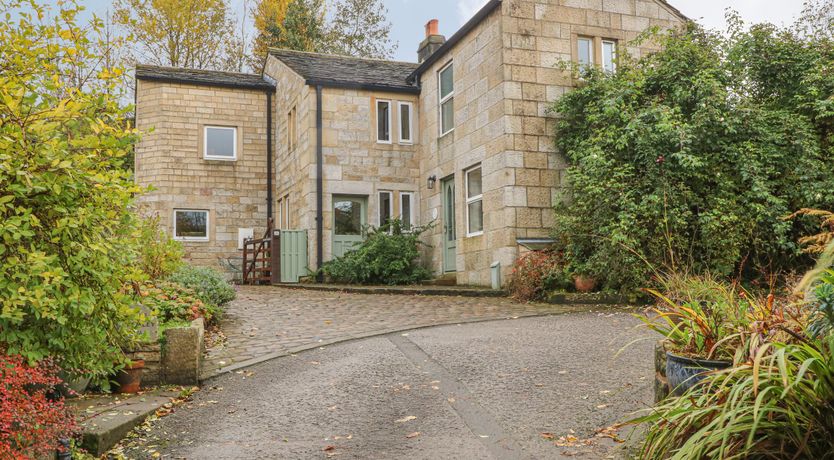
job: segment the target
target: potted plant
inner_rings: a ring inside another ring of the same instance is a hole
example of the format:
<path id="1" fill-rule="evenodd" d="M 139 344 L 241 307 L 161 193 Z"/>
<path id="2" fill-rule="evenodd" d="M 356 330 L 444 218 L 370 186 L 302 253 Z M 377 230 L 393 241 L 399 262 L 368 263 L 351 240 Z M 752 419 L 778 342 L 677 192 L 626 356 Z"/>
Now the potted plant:
<path id="1" fill-rule="evenodd" d="M 142 373 L 145 365 L 144 360 L 135 360 L 130 362 L 127 366 L 118 373 L 116 379 L 119 386 L 119 393 L 136 393 L 140 390 Z"/>
<path id="2" fill-rule="evenodd" d="M 645 290 L 658 299 L 660 306 L 652 310 L 653 316 L 638 316 L 649 328 L 664 336 L 662 343 L 666 358 L 666 379 L 673 394 L 680 395 L 692 387 L 709 372 L 727 368 L 736 363 L 747 361 L 753 357 L 759 344 L 776 339 L 786 339 L 792 332 L 803 328 L 794 320 L 800 316 L 791 314 L 789 305 L 782 309 L 777 308 L 773 294 L 763 298 L 755 296 L 740 287 L 719 282 L 710 277 L 691 277 L 679 276 L 666 278 L 662 283 L 666 294 L 653 290 Z"/>
<path id="3" fill-rule="evenodd" d="M 577 292 L 584 293 L 588 293 L 592 292 L 596 289 L 597 285 L 597 281 L 595 277 L 579 272 L 574 274 L 574 285 Z"/>

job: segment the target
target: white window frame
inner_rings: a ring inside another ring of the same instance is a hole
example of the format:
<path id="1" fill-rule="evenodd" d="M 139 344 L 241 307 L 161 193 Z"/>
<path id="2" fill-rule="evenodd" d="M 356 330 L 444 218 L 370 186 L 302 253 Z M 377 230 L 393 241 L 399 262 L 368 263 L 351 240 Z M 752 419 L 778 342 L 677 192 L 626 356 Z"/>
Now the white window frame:
<path id="1" fill-rule="evenodd" d="M 580 49 L 579 44 L 584 41 L 587 41 L 589 44 L 589 59 L 588 68 L 592 68 L 595 64 L 595 42 L 594 38 L 590 37 L 583 36 L 579 36 L 576 41 L 577 45 L 577 63 L 581 66 L 583 65 L 580 59 Z"/>
<path id="2" fill-rule="evenodd" d="M 403 197 L 407 195 L 410 199 L 410 207 L 409 211 L 410 225 L 413 229 L 417 224 L 415 221 L 415 192 L 399 192 L 399 218 L 402 223 L 403 219 Z"/>
<path id="3" fill-rule="evenodd" d="M 443 105 L 450 100 L 454 99 L 455 94 L 454 75 L 452 79 L 452 91 L 444 97 L 441 96 L 442 92 L 441 88 L 442 82 L 441 74 L 449 68 L 453 66 L 454 62 L 452 61 L 447 64 L 439 70 L 437 74 L 438 86 L 438 97 L 439 101 L 438 110 L 438 126 L 441 137 L 455 130 L 454 122 L 450 129 L 444 132 L 443 129 Z M 453 113 L 454 111 L 454 102 L 453 105 Z"/>
<path id="4" fill-rule="evenodd" d="M 483 225 L 483 172 L 482 165 L 479 164 L 464 170 L 464 177 L 465 185 L 464 189 L 465 207 L 466 235 L 468 237 L 472 237 L 482 235 L 484 234 Z M 472 232 L 470 230 L 469 207 L 470 203 L 478 202 L 476 201 L 481 201 L 482 205 L 481 212 L 482 228 L 480 231 Z M 479 169 L 481 170 L 481 194 L 470 198 L 469 195 L 469 173 Z"/>
<path id="5" fill-rule="evenodd" d="M 375 120 L 376 122 L 374 128 L 376 134 L 377 143 L 384 144 L 393 144 L 393 109 L 394 105 L 391 100 L 377 99 L 375 105 L 376 115 Z M 380 139 L 379 122 L 380 111 L 379 110 L 379 105 L 382 103 L 386 103 L 388 106 L 388 140 Z"/>
<path id="6" fill-rule="evenodd" d="M 283 198 L 279 198 L 277 202 L 278 213 L 277 228 L 280 229 L 284 229 L 283 224 L 284 206 L 284 202 Z"/>
<path id="7" fill-rule="evenodd" d="M 395 219 L 393 205 L 394 204 L 392 191 L 380 190 L 377 194 L 378 205 L 377 216 L 378 226 L 382 226 L 384 223 L 382 220 L 382 202 L 381 195 L 387 194 L 389 198 L 388 212 L 389 210 L 389 219 Z"/>
<path id="8" fill-rule="evenodd" d="M 616 66 L 617 51 L 618 46 L 617 41 L 608 39 L 602 40 L 601 51 L 602 52 L 601 61 L 602 67 L 604 71 L 613 73 L 617 71 Z M 613 49 L 611 60 L 611 69 L 606 69 L 606 59 L 605 46 L 608 44 L 612 45 Z"/>
<path id="9" fill-rule="evenodd" d="M 398 139 L 399 143 L 409 145 L 413 144 L 414 135 L 413 126 L 414 128 L 413 115 L 413 103 L 409 102 L 398 102 L 398 127 L 399 134 Z M 409 113 L 408 122 L 408 129 L 410 138 L 408 139 L 403 138 L 402 107 L 408 107 L 408 115 Z"/>
<path id="10" fill-rule="evenodd" d="M 283 202 L 282 229 L 290 229 L 290 210 L 289 195 L 285 195 L 283 198 Z"/>
<path id="11" fill-rule="evenodd" d="M 173 209 L 173 217 L 172 224 L 173 230 L 173 239 L 178 241 L 199 242 L 206 242 L 210 241 L 210 218 L 210 211 L 205 209 Z M 206 217 L 206 237 L 183 237 L 177 236 L 177 221 L 176 217 L 178 212 L 198 212 L 205 213 Z"/>
<path id="12" fill-rule="evenodd" d="M 204 128 L 203 137 L 204 143 L 203 158 L 207 160 L 220 161 L 236 161 L 238 157 L 237 127 L 212 125 L 205 125 Z M 233 134 L 233 153 L 232 157 L 211 155 L 208 154 L 208 130 L 210 129 L 231 130 Z"/>

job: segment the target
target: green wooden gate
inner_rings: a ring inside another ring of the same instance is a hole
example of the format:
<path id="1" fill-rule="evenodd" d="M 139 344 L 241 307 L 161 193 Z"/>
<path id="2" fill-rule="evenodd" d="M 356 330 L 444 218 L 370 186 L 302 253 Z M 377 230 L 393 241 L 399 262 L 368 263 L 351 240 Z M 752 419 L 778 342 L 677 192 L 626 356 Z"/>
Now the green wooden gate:
<path id="1" fill-rule="evenodd" d="M 298 283 L 300 277 L 309 275 L 307 253 L 307 230 L 280 230 L 280 281 L 283 283 Z"/>

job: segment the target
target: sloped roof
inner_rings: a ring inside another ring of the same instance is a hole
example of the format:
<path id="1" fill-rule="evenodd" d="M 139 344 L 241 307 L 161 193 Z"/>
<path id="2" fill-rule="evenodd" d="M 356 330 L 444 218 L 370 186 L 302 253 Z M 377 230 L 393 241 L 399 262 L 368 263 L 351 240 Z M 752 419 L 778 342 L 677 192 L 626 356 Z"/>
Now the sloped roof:
<path id="1" fill-rule="evenodd" d="M 255 74 L 191 69 L 145 65 L 136 65 L 135 79 L 210 86 L 264 90 L 274 90 L 275 85 L 264 79 L 261 75 Z"/>
<path id="2" fill-rule="evenodd" d="M 305 79 L 308 85 L 316 85 L 384 91 L 419 93 L 419 88 L 407 83 L 406 78 L 419 66 L 415 63 L 361 58 L 296 51 L 281 49 L 270 49 L 269 53 L 285 64 L 291 69 Z"/>

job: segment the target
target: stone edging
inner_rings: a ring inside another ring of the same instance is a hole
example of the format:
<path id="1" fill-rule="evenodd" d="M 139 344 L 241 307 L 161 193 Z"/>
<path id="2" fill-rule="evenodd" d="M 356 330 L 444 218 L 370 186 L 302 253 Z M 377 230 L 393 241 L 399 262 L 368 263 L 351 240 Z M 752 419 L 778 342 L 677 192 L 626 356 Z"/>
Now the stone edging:
<path id="1" fill-rule="evenodd" d="M 407 295 L 440 296 L 481 297 L 506 297 L 507 293 L 503 290 L 494 290 L 486 288 L 446 288 L 426 286 L 409 286 L 403 287 L 347 285 L 310 284 L 300 283 L 295 284 L 287 283 L 280 283 L 272 286 L 285 288 L 307 290 L 331 292 L 338 292 L 366 294 Z"/>
<path id="2" fill-rule="evenodd" d="M 300 346 L 284 351 L 270 353 L 251 359 L 220 368 L 200 376 L 200 383 L 220 376 L 229 373 L 237 371 L 268 361 L 323 347 L 351 341 L 365 339 L 382 336 L 394 333 L 412 331 L 434 327 L 495 321 L 501 321 L 513 319 L 556 316 L 572 313 L 588 313 L 608 311 L 615 309 L 612 305 L 595 305 L 603 307 L 599 309 L 588 309 L 589 305 L 573 305 L 567 310 L 559 312 L 522 314 L 497 318 L 476 318 L 437 323 L 431 323 L 414 326 L 400 327 L 367 332 Z"/>

